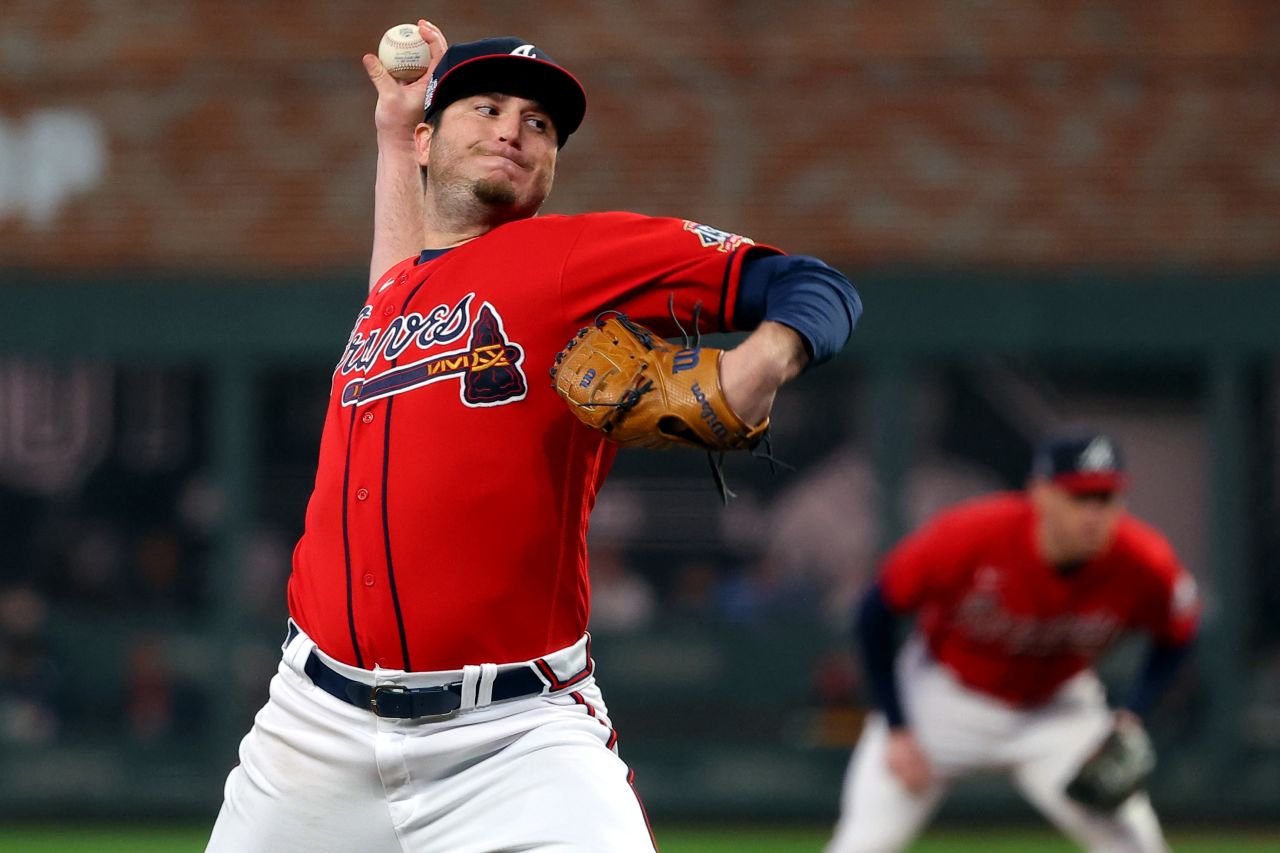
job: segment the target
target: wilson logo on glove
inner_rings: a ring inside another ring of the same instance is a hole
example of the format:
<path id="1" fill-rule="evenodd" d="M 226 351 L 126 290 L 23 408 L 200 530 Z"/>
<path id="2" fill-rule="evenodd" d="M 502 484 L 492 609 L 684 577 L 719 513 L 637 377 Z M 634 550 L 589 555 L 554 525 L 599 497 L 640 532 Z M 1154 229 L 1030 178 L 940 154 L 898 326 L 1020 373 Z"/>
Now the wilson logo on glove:
<path id="1" fill-rule="evenodd" d="M 700 349 L 682 349 L 675 353 L 672 359 L 672 373 L 678 373 L 696 367 L 699 362 L 699 357 Z"/>

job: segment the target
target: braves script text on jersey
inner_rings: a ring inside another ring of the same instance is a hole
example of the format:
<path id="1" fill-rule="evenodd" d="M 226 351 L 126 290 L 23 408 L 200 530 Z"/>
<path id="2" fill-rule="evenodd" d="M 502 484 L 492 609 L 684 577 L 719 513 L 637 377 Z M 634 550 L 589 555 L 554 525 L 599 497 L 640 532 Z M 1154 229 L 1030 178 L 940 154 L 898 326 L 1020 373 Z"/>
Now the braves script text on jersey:
<path id="1" fill-rule="evenodd" d="M 1019 706 L 1043 702 L 1059 685 L 1085 668 L 1126 630 L 1143 630 L 1159 641 L 1182 643 L 1195 631 L 1199 612 L 1194 583 L 1160 533 L 1127 514 L 1120 520 L 1112 547 L 1071 573 L 1062 573 L 1043 561 L 1035 547 L 1034 508 L 1023 494 L 1007 494 L 977 500 L 940 515 L 921 531 L 902 542 L 886 559 L 882 579 L 886 604 L 899 611 L 920 610 L 919 628 L 933 657 L 951 670 L 965 685 Z"/>
<path id="2" fill-rule="evenodd" d="M 678 334 L 668 300 L 687 330 L 700 302 L 702 332 L 730 331 L 744 249 L 772 253 L 744 238 L 691 222 L 621 213 L 568 216 L 547 216 L 513 222 L 446 252 L 400 263 L 373 287 L 335 371 L 321 447 L 319 468 L 289 586 L 290 614 L 322 650 L 349 665 L 423 671 L 451 670 L 480 661 L 524 661 L 574 644 L 587 629 L 588 593 L 585 539 L 588 515 L 616 448 L 576 421 L 550 387 L 547 372 L 557 350 L 606 306 L 668 335 Z"/>

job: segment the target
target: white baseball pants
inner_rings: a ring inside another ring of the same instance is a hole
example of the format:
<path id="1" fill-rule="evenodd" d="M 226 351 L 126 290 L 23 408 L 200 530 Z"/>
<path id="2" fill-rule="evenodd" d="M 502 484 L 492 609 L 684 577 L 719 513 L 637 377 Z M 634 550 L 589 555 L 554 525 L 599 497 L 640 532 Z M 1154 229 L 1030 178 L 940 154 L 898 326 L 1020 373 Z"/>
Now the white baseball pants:
<path id="1" fill-rule="evenodd" d="M 240 746 L 240 763 L 227 778 L 224 801 L 207 848 L 215 853 L 475 853 L 514 851 L 651 853 L 655 848 L 644 811 L 629 781 L 630 771 L 614 751 L 616 738 L 593 677 L 559 692 L 464 709 L 453 717 L 437 720 L 391 720 L 341 701 L 314 686 L 302 668 L 315 643 L 301 633 L 285 646 L 283 662 L 270 684 L 270 698 Z M 417 688 L 493 676 L 491 665 L 441 673 L 357 670 L 321 655 L 323 661 L 348 678 Z M 544 659 L 556 674 L 566 679 L 586 665 L 585 639 Z"/>
<path id="2" fill-rule="evenodd" d="M 918 834 L 955 779 L 982 772 L 1007 772 L 1024 797 L 1076 843 L 1095 853 L 1164 853 L 1168 850 L 1150 800 L 1142 792 L 1130 798 L 1112 817 L 1091 812 L 1068 798 L 1063 789 L 1083 760 L 1102 742 L 1114 722 L 1101 684 L 1092 672 L 1084 672 L 1066 682 L 1047 704 L 1032 710 L 1018 709 L 962 685 L 949 670 L 932 659 L 918 637 L 913 636 L 898 656 L 897 671 L 905 715 L 934 772 L 934 783 L 919 796 L 908 791 L 889 769 L 886 760 L 888 725 L 882 714 L 871 714 L 847 770 L 841 801 L 841 815 L 826 853 L 887 853 L 904 849 Z"/>

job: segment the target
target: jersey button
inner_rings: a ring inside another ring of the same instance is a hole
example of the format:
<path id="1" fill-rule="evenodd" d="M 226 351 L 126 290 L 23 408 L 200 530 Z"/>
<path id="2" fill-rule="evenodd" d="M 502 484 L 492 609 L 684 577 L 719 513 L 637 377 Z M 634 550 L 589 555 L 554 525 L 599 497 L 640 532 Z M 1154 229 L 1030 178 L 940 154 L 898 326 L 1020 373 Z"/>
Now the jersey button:
<path id="1" fill-rule="evenodd" d="M 356 496 L 357 500 L 362 501 L 366 500 L 369 495 L 368 489 L 361 488 L 356 492 Z"/>
<path id="2" fill-rule="evenodd" d="M 371 574 L 364 574 L 363 581 L 366 586 L 371 587 L 375 584 L 375 577 Z"/>
<path id="3" fill-rule="evenodd" d="M 374 414 L 371 412 L 365 412 L 362 417 L 363 423 L 368 424 L 373 422 L 374 418 Z"/>
<path id="4" fill-rule="evenodd" d="M 393 306 L 389 304 L 385 307 L 383 312 L 384 316 L 390 316 L 396 312 Z"/>

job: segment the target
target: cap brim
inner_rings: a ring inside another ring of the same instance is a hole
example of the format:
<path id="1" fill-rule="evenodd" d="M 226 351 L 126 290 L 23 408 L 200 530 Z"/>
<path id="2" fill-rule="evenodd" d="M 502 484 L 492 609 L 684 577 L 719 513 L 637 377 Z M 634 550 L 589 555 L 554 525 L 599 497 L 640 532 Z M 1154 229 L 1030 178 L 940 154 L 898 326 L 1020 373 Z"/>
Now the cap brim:
<path id="1" fill-rule="evenodd" d="M 586 108 L 585 91 L 578 80 L 561 66 L 533 57 L 497 54 L 477 57 L 461 62 L 440 78 L 435 90 L 428 116 L 460 98 L 485 92 L 500 92 L 538 101 L 550 115 L 561 142 L 580 127 Z"/>
<path id="2" fill-rule="evenodd" d="M 1053 482 L 1073 494 L 1090 494 L 1113 493 L 1122 491 L 1124 487 L 1124 477 L 1121 472 L 1113 471 L 1103 472 L 1075 472 L 1058 474 L 1051 478 Z"/>

